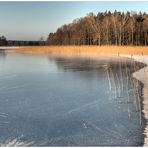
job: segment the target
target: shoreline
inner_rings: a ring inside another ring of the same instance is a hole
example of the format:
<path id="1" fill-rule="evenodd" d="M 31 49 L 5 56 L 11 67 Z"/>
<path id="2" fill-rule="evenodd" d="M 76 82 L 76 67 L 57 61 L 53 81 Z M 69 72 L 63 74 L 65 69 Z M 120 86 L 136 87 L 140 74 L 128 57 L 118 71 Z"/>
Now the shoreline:
<path id="1" fill-rule="evenodd" d="M 144 87 L 142 89 L 142 95 L 143 99 L 142 102 L 143 108 L 142 113 L 143 113 L 146 120 L 148 120 L 148 94 L 147 89 L 148 91 L 148 55 L 134 55 L 132 58 L 134 60 L 138 62 L 141 62 L 147 65 L 143 68 L 137 71 L 132 74 L 134 78 L 135 78 L 140 81 L 143 85 Z M 144 145 L 142 146 L 148 146 L 148 123 L 146 123 L 144 131 Z M 129 55 L 120 55 L 123 57 L 131 58 Z"/>

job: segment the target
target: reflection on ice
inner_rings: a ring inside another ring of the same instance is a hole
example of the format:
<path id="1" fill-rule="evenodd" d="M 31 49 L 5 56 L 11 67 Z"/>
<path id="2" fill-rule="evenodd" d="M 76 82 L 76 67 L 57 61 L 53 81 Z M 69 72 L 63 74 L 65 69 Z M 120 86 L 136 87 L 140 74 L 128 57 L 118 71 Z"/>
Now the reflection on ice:
<path id="1" fill-rule="evenodd" d="M 59 69 L 61 69 L 65 71 L 76 71 L 79 73 L 85 71 L 90 71 L 99 77 L 99 72 L 100 72 L 102 68 L 104 71 L 104 75 L 106 75 L 106 79 L 108 82 L 108 88 L 110 95 L 114 94 L 114 98 L 119 98 L 117 99 L 123 98 L 127 99 L 127 105 L 128 115 L 130 119 L 132 113 L 131 108 L 131 99 L 130 101 L 131 96 L 134 96 L 135 100 L 135 106 L 136 110 L 139 114 L 139 123 L 142 124 L 142 117 L 141 104 L 142 100 L 141 99 L 142 95 L 141 88 L 141 84 L 138 80 L 131 77 L 132 73 L 138 70 L 142 67 L 144 67 L 142 63 L 141 64 L 136 62 L 132 60 L 132 58 L 127 59 L 120 57 L 112 59 L 111 57 L 108 61 L 108 59 L 102 57 L 98 60 L 99 59 L 85 58 L 74 57 L 72 58 L 56 56 L 58 57 L 52 57 L 52 56 L 48 59 L 54 61 L 57 65 Z M 118 71 L 115 69 L 119 69 Z"/>
<path id="2" fill-rule="evenodd" d="M 5 58 L 6 56 L 6 51 L 1 49 L 0 50 L 0 58 Z"/>
<path id="3" fill-rule="evenodd" d="M 140 96 L 139 98 L 138 96 L 137 102 L 138 100 L 138 104 L 137 107 L 139 111 L 140 109 L 140 116 L 141 114 L 140 118 L 142 115 L 141 115 L 143 112 L 146 121 L 146 125 L 144 131 L 145 138 L 144 139 L 144 146 L 148 146 L 148 56 L 141 54 L 143 55 L 137 55 L 137 56 L 135 55 L 130 58 L 134 59 L 136 61 L 141 62 L 145 64 L 146 64 L 145 67 L 139 70 L 140 69 L 135 70 L 134 74 L 133 72 L 133 77 L 136 78 L 136 82 L 137 82 L 135 85 L 136 89 L 136 94 L 138 94 L 139 97 L 139 95 L 140 93 L 144 99 L 142 100 L 144 101 L 141 101 Z M 138 89 L 138 85 L 138 80 L 142 82 L 144 85 L 143 89 Z M 127 55 L 123 55 L 121 56 L 130 57 Z M 140 103 L 141 102 L 143 103 L 141 103 L 142 105 L 142 109 Z"/>

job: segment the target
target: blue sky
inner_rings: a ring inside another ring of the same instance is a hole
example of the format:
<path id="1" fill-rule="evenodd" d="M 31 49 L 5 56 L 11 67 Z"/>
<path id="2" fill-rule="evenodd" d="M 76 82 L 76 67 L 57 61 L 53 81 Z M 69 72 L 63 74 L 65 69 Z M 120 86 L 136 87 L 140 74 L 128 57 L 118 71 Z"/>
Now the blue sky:
<path id="1" fill-rule="evenodd" d="M 0 35 L 4 35 L 8 38 L 6 39 L 28 40 L 37 40 L 42 36 L 46 39 L 49 33 L 52 32 L 56 31 L 57 28 L 64 24 L 71 23 L 74 19 L 82 17 L 91 12 L 95 13 L 105 11 L 107 10 L 114 11 L 115 9 L 119 11 L 132 11 L 130 10 L 137 11 L 148 12 L 148 1 L 142 2 L 135 1 L 128 2 L 130 1 L 117 1 L 108 1 L 110 2 L 105 1 L 83 2 L 78 1 L 72 2 L 73 1 L 65 2 L 59 2 L 53 1 L 55 2 L 0 2 Z"/>

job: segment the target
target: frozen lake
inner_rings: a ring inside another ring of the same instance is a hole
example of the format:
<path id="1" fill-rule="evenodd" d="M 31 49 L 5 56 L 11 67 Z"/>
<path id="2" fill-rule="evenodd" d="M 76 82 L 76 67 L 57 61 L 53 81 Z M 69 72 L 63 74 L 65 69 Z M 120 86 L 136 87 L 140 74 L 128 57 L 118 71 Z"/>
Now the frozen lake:
<path id="1" fill-rule="evenodd" d="M 141 112 L 142 108 L 141 97 L 142 84 L 137 80 L 131 77 L 133 72 L 143 67 L 143 64 L 138 64 L 131 59 L 123 58 L 116 59 L 112 58 L 103 58 L 101 57 L 97 59 L 77 57 L 73 58 L 53 56 L 44 56 L 13 53 L 8 53 L 2 50 L 0 53 L 0 145 L 5 146 L 142 146 L 144 140 L 143 131 L 145 124 L 145 120 Z"/>

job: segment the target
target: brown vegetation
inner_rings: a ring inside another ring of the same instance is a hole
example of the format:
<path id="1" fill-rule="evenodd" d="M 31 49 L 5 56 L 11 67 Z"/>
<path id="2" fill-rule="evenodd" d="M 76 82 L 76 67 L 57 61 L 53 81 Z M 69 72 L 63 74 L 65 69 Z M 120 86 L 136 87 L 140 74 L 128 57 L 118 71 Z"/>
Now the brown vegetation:
<path id="1" fill-rule="evenodd" d="M 12 50 L 16 52 L 26 53 L 43 54 L 58 54 L 70 56 L 76 55 L 87 56 L 96 56 L 100 55 L 107 56 L 112 56 L 110 55 L 119 56 L 121 54 L 126 54 L 133 55 L 137 54 L 138 55 L 148 55 L 148 47 L 144 46 L 46 46 L 38 47 L 40 46 L 37 46 L 33 47 L 27 47 L 15 49 Z"/>

